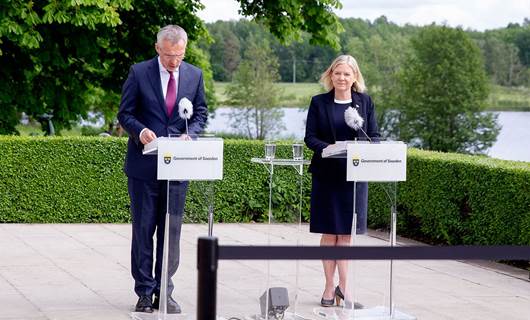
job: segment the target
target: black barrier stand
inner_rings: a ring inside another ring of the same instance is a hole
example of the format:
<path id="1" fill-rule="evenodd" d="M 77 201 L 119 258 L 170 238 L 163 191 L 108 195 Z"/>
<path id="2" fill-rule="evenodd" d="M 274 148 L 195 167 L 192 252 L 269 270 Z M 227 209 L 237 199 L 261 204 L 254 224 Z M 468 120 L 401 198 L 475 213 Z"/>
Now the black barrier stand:
<path id="1" fill-rule="evenodd" d="M 381 247 L 377 246 L 367 247 L 332 247 L 310 246 L 218 246 L 217 237 L 200 237 L 198 241 L 198 291 L 197 320 L 216 320 L 216 289 L 218 260 L 293 260 L 297 259 L 304 260 L 386 260 L 390 259 L 397 260 L 506 260 L 530 260 L 530 246 L 429 246 Z"/>
<path id="2" fill-rule="evenodd" d="M 217 277 L 218 255 L 218 242 L 216 237 L 200 237 L 198 241 L 198 253 L 197 257 L 198 279 L 197 312 L 197 320 L 216 320 L 216 291 Z"/>

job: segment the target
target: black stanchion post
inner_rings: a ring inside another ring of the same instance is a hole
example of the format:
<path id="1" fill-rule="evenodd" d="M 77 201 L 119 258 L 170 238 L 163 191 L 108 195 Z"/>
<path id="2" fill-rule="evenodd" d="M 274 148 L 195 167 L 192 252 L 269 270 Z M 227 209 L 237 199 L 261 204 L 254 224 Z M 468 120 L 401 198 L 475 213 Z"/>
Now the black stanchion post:
<path id="1" fill-rule="evenodd" d="M 197 258 L 198 278 L 197 311 L 197 320 L 216 320 L 216 292 L 217 276 L 218 254 L 218 242 L 216 237 L 200 237 L 198 240 L 198 253 Z"/>

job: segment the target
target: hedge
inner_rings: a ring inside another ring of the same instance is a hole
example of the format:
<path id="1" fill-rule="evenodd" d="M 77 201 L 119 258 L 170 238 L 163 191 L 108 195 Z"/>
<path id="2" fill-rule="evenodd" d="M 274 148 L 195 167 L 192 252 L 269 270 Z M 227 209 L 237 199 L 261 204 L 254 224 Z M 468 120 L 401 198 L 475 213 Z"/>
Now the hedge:
<path id="1" fill-rule="evenodd" d="M 530 163 L 500 160 L 479 156 L 424 151 L 409 149 L 407 165 L 407 182 L 399 184 L 398 193 L 399 230 L 404 234 L 424 238 L 434 243 L 498 245 L 503 244 L 530 245 Z M 373 213 L 375 219 L 380 211 Z"/>
<path id="2" fill-rule="evenodd" d="M 5 137 L 0 137 L 0 191 L 0 222 L 47 223 L 130 222 L 127 179 L 122 170 L 126 147 L 126 139 L 91 137 Z M 213 184 L 215 191 L 215 215 L 218 222 L 230 222 L 266 221 L 268 209 L 268 174 L 265 166 L 249 162 L 250 158 L 263 155 L 263 144 L 257 141 L 243 140 L 227 140 L 225 144 L 224 179 Z M 297 187 L 292 188 L 292 184 L 298 186 L 298 177 L 292 168 L 278 168 L 275 175 L 273 200 L 275 217 L 278 221 L 294 221 L 293 216 L 298 212 Z M 208 189 L 213 185 L 205 182 L 193 182 L 190 186 L 186 207 L 186 222 L 203 222 L 207 220 Z M 290 144 L 285 143 L 278 146 L 278 157 L 290 156 Z M 309 175 L 304 178 L 305 194 L 309 194 Z M 306 197 L 304 212 L 308 213 L 308 202 Z"/>
<path id="3" fill-rule="evenodd" d="M 476 156 L 431 152 L 409 149 L 408 158 L 407 181 L 398 185 L 398 233 L 435 243 L 460 244 L 501 244 L 530 245 L 530 163 L 505 161 Z M 1 136 L 0 144 L 0 223 L 124 223 L 130 221 L 126 178 L 122 169 L 126 146 L 126 138 L 74 137 L 21 137 Z M 213 183 L 191 182 L 187 200 L 185 222 L 204 222 L 207 218 L 208 188 L 215 188 L 215 217 L 217 222 L 267 222 L 268 202 L 268 172 L 263 165 L 251 163 L 250 158 L 263 155 L 263 142 L 247 140 L 225 140 L 224 180 Z M 293 168 L 275 167 L 273 202 L 274 221 L 296 221 L 299 208 L 299 177 Z M 381 184 L 370 184 L 369 225 L 373 228 L 387 228 L 389 219 L 389 204 Z M 303 176 L 303 219 L 307 222 L 309 209 L 310 173 Z M 284 142 L 278 145 L 277 157 L 290 157 L 290 143 Z M 310 158 L 311 152 L 305 149 L 305 157 Z"/>

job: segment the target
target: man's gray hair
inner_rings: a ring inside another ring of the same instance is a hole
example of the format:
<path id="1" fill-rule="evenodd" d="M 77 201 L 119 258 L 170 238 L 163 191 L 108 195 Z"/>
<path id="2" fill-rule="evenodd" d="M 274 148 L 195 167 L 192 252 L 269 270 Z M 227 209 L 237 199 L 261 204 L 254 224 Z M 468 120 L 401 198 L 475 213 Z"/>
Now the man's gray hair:
<path id="1" fill-rule="evenodd" d="M 161 28 L 157 35 L 157 43 L 160 45 L 163 40 L 167 40 L 171 42 L 173 44 L 175 44 L 182 40 L 186 43 L 187 43 L 187 34 L 185 30 L 181 27 L 177 25 L 168 25 L 162 28 Z"/>

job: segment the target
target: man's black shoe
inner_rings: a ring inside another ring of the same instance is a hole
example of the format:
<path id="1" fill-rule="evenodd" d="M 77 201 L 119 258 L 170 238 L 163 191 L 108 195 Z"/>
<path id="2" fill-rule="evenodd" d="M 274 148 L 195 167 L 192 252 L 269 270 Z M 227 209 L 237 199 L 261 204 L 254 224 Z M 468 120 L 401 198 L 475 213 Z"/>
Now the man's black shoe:
<path id="1" fill-rule="evenodd" d="M 179 314 L 182 312 L 181 309 L 180 305 L 170 296 L 168 299 L 167 304 L 167 313 L 170 314 Z M 155 309 L 159 309 L 159 302 L 160 300 L 158 296 L 156 294 L 153 303 L 153 308 Z"/>
<path id="2" fill-rule="evenodd" d="M 137 303 L 135 307 L 135 311 L 138 312 L 152 313 L 153 311 L 153 305 L 151 296 L 140 296 Z"/>

